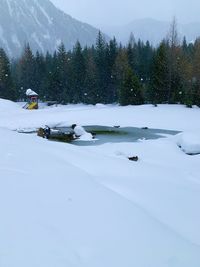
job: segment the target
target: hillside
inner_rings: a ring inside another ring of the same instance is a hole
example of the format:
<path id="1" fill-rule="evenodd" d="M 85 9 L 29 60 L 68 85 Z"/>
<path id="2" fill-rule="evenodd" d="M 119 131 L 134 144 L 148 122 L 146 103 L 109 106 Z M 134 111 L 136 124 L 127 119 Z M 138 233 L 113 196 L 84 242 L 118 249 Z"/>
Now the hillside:
<path id="1" fill-rule="evenodd" d="M 18 56 L 21 52 L 26 42 L 29 42 L 33 50 L 34 51 L 38 50 L 42 52 L 50 51 L 50 52 L 54 51 L 61 42 L 64 42 L 67 49 L 71 49 L 78 39 L 82 45 L 90 45 L 95 43 L 96 38 L 98 31 L 97 29 L 85 23 L 83 23 L 75 19 L 58 9 L 48 0 L 1 0 L 0 19 L 0 47 L 3 47 L 10 56 Z"/>

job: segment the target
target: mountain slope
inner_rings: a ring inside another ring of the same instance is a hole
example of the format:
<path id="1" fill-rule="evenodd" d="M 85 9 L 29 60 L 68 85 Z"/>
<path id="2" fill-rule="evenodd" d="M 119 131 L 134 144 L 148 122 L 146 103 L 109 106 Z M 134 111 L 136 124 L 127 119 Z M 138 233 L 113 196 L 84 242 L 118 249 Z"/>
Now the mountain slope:
<path id="1" fill-rule="evenodd" d="M 98 30 L 85 23 L 82 23 L 56 8 L 49 0 L 0 0 L 1 4 L 0 15 L 0 47 L 3 47 L 10 56 L 16 56 L 20 55 L 25 43 L 29 42 L 34 51 L 39 50 L 43 52 L 48 50 L 51 52 L 55 50 L 59 44 L 63 41 L 67 49 L 71 49 L 78 39 L 82 45 L 90 45 L 95 42 Z"/>

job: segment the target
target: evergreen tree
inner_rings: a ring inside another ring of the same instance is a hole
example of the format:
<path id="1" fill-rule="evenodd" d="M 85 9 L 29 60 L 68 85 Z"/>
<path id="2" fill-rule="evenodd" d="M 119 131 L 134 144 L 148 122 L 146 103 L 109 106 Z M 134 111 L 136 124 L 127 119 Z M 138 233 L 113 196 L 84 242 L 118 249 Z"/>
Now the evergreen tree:
<path id="1" fill-rule="evenodd" d="M 60 103 L 66 103 L 70 101 L 70 96 L 68 84 L 68 77 L 67 73 L 68 63 L 68 58 L 67 53 L 65 49 L 64 43 L 60 43 L 62 44 L 58 47 L 58 52 L 55 52 L 53 57 L 52 60 L 52 68 L 50 72 L 49 71 L 48 86 L 48 96 L 50 100 L 55 100 Z"/>
<path id="2" fill-rule="evenodd" d="M 88 49 L 86 60 L 86 76 L 84 84 L 84 102 L 88 104 L 95 104 L 99 102 L 99 91 L 96 89 L 98 88 L 97 81 L 97 70 L 94 57 L 94 53 L 93 48 L 89 50 Z"/>
<path id="3" fill-rule="evenodd" d="M 183 54 L 187 55 L 188 53 L 188 47 L 186 37 L 184 36 L 182 43 L 182 50 Z"/>
<path id="4" fill-rule="evenodd" d="M 132 69 L 132 70 L 136 71 L 136 62 L 137 64 L 136 59 L 137 61 L 136 56 L 136 44 L 135 39 L 133 33 L 131 33 L 130 36 L 128 44 L 127 51 L 128 60 L 129 64 Z"/>
<path id="5" fill-rule="evenodd" d="M 180 84 L 179 97 L 179 101 L 181 104 L 185 103 L 185 104 L 190 106 L 193 97 L 192 94 L 193 96 L 192 90 L 193 92 L 192 79 L 192 59 L 190 56 L 188 49 L 187 43 L 185 38 L 184 38 L 182 46 L 180 49 L 181 49 L 179 60 L 179 75 L 181 79 Z"/>
<path id="6" fill-rule="evenodd" d="M 162 103 L 167 103 L 168 101 L 168 90 L 169 76 L 168 63 L 167 52 L 166 43 L 162 42 L 157 51 L 153 59 L 152 70 L 150 81 L 150 84 L 148 92 L 148 98 L 151 103 L 157 105 L 155 104 Z"/>
<path id="7" fill-rule="evenodd" d="M 108 75 L 109 69 L 109 64 L 106 57 L 106 43 L 104 38 L 101 32 L 99 32 L 96 43 L 95 56 L 95 60 L 97 72 L 97 90 L 98 102 L 102 103 L 106 103 L 108 101 L 106 101 L 108 93 L 108 89 L 107 84 L 108 86 L 108 81 L 109 73 Z"/>
<path id="8" fill-rule="evenodd" d="M 72 58 L 71 63 L 71 88 L 73 92 L 73 101 L 74 103 L 83 102 L 84 100 L 85 95 L 84 94 L 84 85 L 86 73 L 85 59 L 83 55 L 82 48 L 79 42 L 77 42 L 73 50 Z"/>
<path id="9" fill-rule="evenodd" d="M 123 81 L 124 81 L 125 75 L 130 67 L 128 60 L 128 57 L 125 49 L 121 48 L 119 48 L 119 51 L 117 56 L 116 59 L 113 69 L 113 76 L 115 83 L 117 98 L 119 101 L 119 96 Z"/>
<path id="10" fill-rule="evenodd" d="M 51 87 L 52 74 L 54 71 L 54 58 L 48 51 L 44 57 L 44 65 L 45 71 L 42 84 L 43 87 L 41 91 L 43 101 L 44 100 L 55 100 L 54 96 L 53 95 L 52 89 L 50 89 Z"/>
<path id="11" fill-rule="evenodd" d="M 68 83 L 68 77 L 67 73 L 68 67 L 68 62 L 70 59 L 67 54 L 65 47 L 63 43 L 61 43 L 61 44 L 58 48 L 57 61 L 57 65 L 59 84 L 59 92 L 58 94 L 60 103 L 65 103 L 69 101 L 68 90 L 69 90 Z"/>
<path id="12" fill-rule="evenodd" d="M 119 98 L 119 102 L 122 106 L 129 105 L 139 105 L 144 103 L 143 97 L 142 94 L 142 87 L 136 75 L 135 76 L 131 68 L 130 67 L 126 70 L 125 74 L 120 91 Z"/>
<path id="13" fill-rule="evenodd" d="M 114 68 L 118 52 L 118 46 L 115 38 L 114 38 L 109 42 L 109 46 L 107 46 L 106 52 L 108 68 L 107 73 L 107 81 L 108 85 L 107 96 L 106 95 L 107 101 L 105 102 L 109 103 L 113 103 L 117 101 L 117 94 L 116 85 L 113 73 Z"/>
<path id="14" fill-rule="evenodd" d="M 13 83 L 11 75 L 10 63 L 8 58 L 5 52 L 1 47 L 0 50 L 0 98 L 4 98 L 14 100 L 15 98 L 15 92 L 13 87 Z"/>
<path id="15" fill-rule="evenodd" d="M 143 58 L 144 44 L 142 40 L 141 42 L 140 38 L 137 43 L 137 45 L 135 45 L 135 72 L 137 76 L 138 76 L 140 80 L 143 79 Z"/>
<path id="16" fill-rule="evenodd" d="M 193 89 L 193 97 L 194 97 L 192 102 L 198 106 L 200 107 L 200 38 L 198 38 L 195 42 L 194 46 L 194 50 L 193 67 L 193 73 L 192 77 Z"/>
<path id="17" fill-rule="evenodd" d="M 19 79 L 20 93 L 20 97 L 21 99 L 25 99 L 26 96 L 25 95 L 26 90 L 30 88 L 35 91 L 37 91 L 37 87 L 35 75 L 35 59 L 29 44 L 28 44 L 26 45 L 25 46 L 24 51 L 21 58 L 20 57 L 19 66 Z"/>
<path id="18" fill-rule="evenodd" d="M 39 95 L 41 100 L 42 99 L 45 100 L 46 98 L 45 78 L 46 72 L 46 68 L 45 59 L 43 55 L 37 51 L 36 53 L 35 60 L 35 85 L 36 91 Z"/>
<path id="19" fill-rule="evenodd" d="M 182 86 L 182 83 L 180 71 L 180 58 L 181 48 L 180 48 L 178 35 L 176 18 L 174 18 L 171 24 L 167 42 L 168 44 L 168 66 L 169 72 L 168 93 L 168 103 L 176 103 L 181 102 L 181 101 L 182 96 L 178 93 L 183 90 Z"/>

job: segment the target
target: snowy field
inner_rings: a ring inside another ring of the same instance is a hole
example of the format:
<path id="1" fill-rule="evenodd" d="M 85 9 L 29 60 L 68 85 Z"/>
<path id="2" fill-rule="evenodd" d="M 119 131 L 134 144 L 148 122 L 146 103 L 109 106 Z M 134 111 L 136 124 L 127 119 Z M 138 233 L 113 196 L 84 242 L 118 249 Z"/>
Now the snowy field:
<path id="1" fill-rule="evenodd" d="M 94 106 L 72 105 L 39 109 L 35 111 L 23 110 L 18 104 L 0 99 L 0 267 L 188 267 L 200 267 L 200 155 L 187 155 L 200 152 L 200 108 L 189 109 L 180 105 L 161 105 L 156 108 L 150 105 L 121 107 L 112 105 L 98 105 Z M 95 125 L 147 127 L 152 128 L 183 131 L 180 135 L 154 140 L 145 140 L 134 143 L 109 143 L 99 146 L 81 147 L 63 143 L 52 142 L 38 137 L 34 134 L 21 134 L 14 130 L 20 129 L 35 128 L 46 125 L 53 126 L 57 125 L 61 126 L 70 125 L 74 123 L 81 125 Z M 128 161 L 127 156 L 139 156 L 139 162 Z"/>

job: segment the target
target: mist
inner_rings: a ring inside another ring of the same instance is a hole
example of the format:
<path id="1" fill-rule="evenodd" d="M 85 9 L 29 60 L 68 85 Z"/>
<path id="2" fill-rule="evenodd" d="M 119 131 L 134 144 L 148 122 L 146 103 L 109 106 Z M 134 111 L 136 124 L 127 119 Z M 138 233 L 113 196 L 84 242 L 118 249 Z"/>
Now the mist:
<path id="1" fill-rule="evenodd" d="M 110 26 L 119 25 L 123 25 L 127 24 L 136 19 L 146 18 L 150 18 L 167 21 L 171 21 L 174 16 L 176 17 L 178 22 L 186 24 L 188 23 L 200 21 L 199 14 L 200 4 L 200 0 L 181 1 L 183 0 L 166 0 L 162 1 L 158 0 L 140 0 L 139 2 L 135 0 L 125 0 L 121 1 L 111 0 L 110 1 L 104 0 L 98 1 L 100 0 L 51 0 L 55 5 L 67 13 L 75 18 L 93 25 L 97 27 L 104 25 Z"/>

